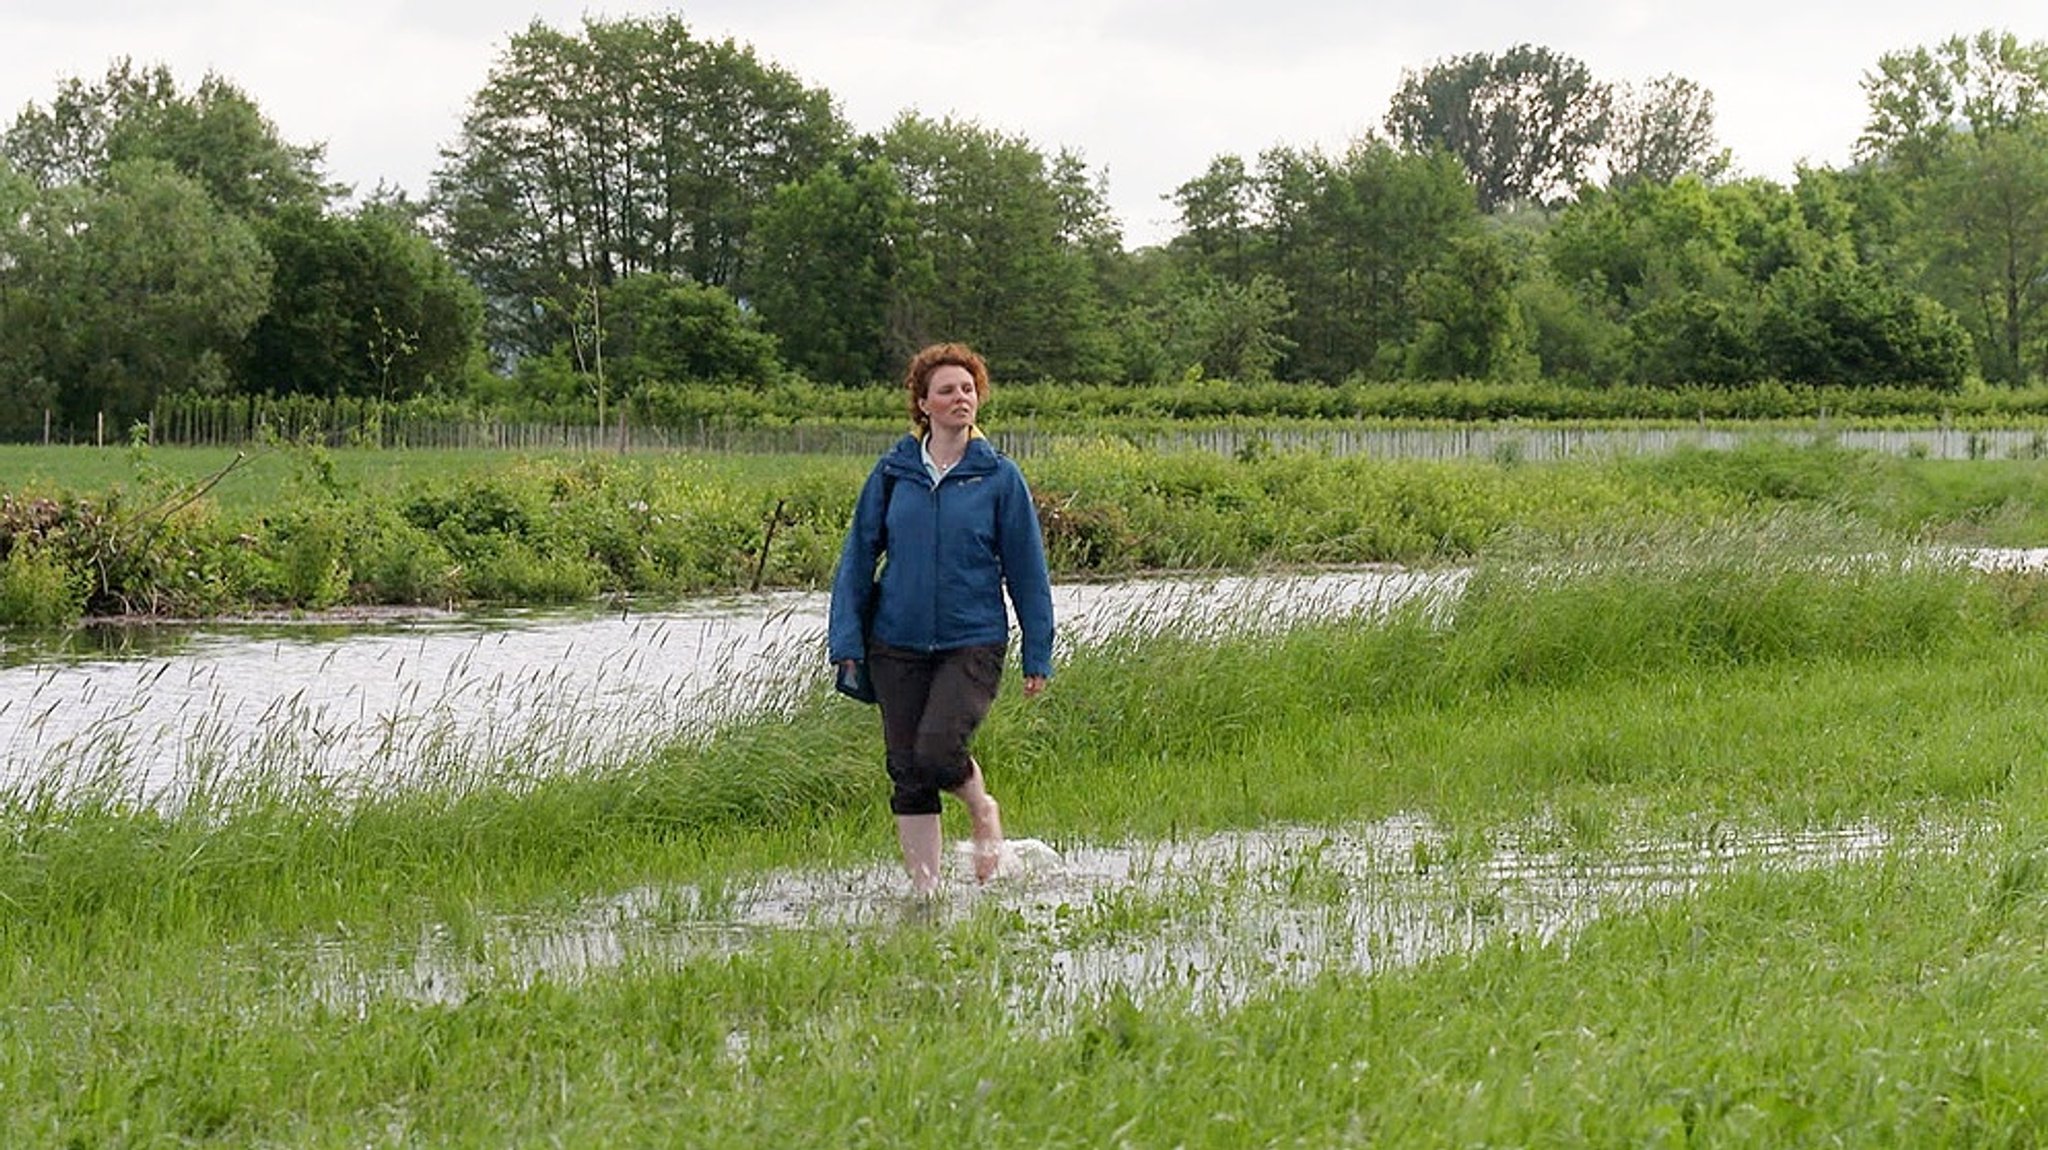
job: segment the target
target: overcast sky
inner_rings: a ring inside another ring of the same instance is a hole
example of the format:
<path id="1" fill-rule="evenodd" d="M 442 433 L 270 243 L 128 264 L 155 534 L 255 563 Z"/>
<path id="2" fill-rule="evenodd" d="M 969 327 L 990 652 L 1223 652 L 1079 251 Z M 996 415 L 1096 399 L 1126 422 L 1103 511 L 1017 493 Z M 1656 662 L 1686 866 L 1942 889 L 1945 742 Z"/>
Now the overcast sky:
<path id="1" fill-rule="evenodd" d="M 1403 72 L 1454 55 L 1535 43 L 1585 62 L 1598 80 L 1623 83 L 1677 73 L 1714 93 L 1720 136 L 1744 174 L 1789 180 L 1797 163 L 1843 165 L 1865 117 L 1861 80 L 1882 54 L 1996 27 L 2030 42 L 2048 41 L 2048 4 L 2038 0 L 1859 0 L 1845 3 L 1804 0 L 1552 0 L 1420 0 L 1343 3 L 1332 0 L 711 0 L 679 6 L 616 0 L 355 0 L 346 4 L 264 0 L 0 0 L 0 113 L 47 101 L 63 78 L 99 79 L 116 56 L 169 65 L 185 91 L 214 70 L 250 94 L 291 143 L 324 143 L 329 174 L 366 192 L 381 180 L 424 195 L 440 149 L 454 142 L 463 110 L 514 33 L 536 20 L 573 32 L 586 14 L 610 18 L 677 10 L 699 38 L 734 38 L 833 97 L 856 130 L 880 131 L 903 110 L 965 118 L 1030 140 L 1046 153 L 1069 146 L 1107 176 L 1111 203 L 1132 246 L 1171 234 L 1170 192 L 1224 152 L 1248 158 L 1273 145 L 1334 149 L 1378 126 Z"/>

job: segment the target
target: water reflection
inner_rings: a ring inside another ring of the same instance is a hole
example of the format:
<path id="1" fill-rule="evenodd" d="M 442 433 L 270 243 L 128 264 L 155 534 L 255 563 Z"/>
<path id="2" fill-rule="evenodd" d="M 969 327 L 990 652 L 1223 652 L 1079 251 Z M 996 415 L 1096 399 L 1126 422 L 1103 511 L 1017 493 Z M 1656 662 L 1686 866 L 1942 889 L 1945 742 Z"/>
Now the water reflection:
<path id="1" fill-rule="evenodd" d="M 90 631 L 37 648 L 0 640 L 0 787 L 110 785 L 150 800 L 251 773 L 343 791 L 429 777 L 440 781 L 544 774 L 623 761 L 678 738 L 697 737 L 732 719 L 790 704 L 822 686 L 825 596 L 808 591 L 700 601 L 657 612 L 584 610 L 357 620 L 345 624 L 280 622 Z M 1426 592 L 1454 593 L 1465 573 L 1373 569 L 1318 573 L 1137 580 L 1055 588 L 1064 645 L 1172 627 L 1236 631 L 1284 627 L 1298 620 L 1371 614 Z M 2048 550 L 1967 550 L 1953 555 L 1982 569 L 2038 570 L 2048 566 Z"/>
<path id="2" fill-rule="evenodd" d="M 339 626 L 270 623 L 125 632 L 113 640 L 83 636 L 0 671 L 0 785 L 119 779 L 147 798 L 247 770 L 343 789 L 508 771 L 543 773 L 620 761 L 679 737 L 698 735 L 734 718 L 789 704 L 822 684 L 826 597 L 816 592 L 783 592 L 695 603 L 654 613 L 592 611 L 430 617 Z M 1160 580 L 1058 587 L 1055 595 L 1066 644 L 1198 621 L 1222 631 L 1369 612 L 1459 577 L 1389 570 L 1360 570 L 1316 574 Z"/>
<path id="3" fill-rule="evenodd" d="M 741 953 L 771 932 L 805 930 L 858 935 L 927 924 L 944 927 L 993 910 L 1015 925 L 1006 933 L 1025 961 L 1005 964 L 1008 1000 L 1017 1017 L 1057 1027 L 1084 1004 L 1118 993 L 1140 1003 L 1161 995 L 1199 1009 L 1229 1008 L 1274 987 L 1298 984 L 1330 970 L 1380 971 L 1515 937 L 1540 943 L 1564 939 L 1600 917 L 1691 893 L 1730 875 L 1798 871 L 1871 861 L 1893 852 L 1952 852 L 1958 836 L 1931 828 L 1900 837 L 1872 823 L 1800 832 L 1723 832 L 1704 842 L 1647 841 L 1589 855 L 1507 844 L 1470 861 L 1439 863 L 1454 854 L 1428 820 L 1404 817 L 1346 829 L 1275 828 L 1177 842 L 1114 846 L 1075 844 L 1015 867 L 986 887 L 975 886 L 965 857 L 952 860 L 938 900 L 912 899 L 896 866 L 782 871 L 711 895 L 694 888 L 641 888 L 591 902 L 564 916 L 501 919 L 459 932 L 436 930 L 400 955 L 370 955 L 339 941 L 315 948 L 315 995 L 331 1006 L 361 1013 L 384 1001 L 453 1002 L 505 980 L 522 985 L 537 979 L 575 981 L 631 965 L 674 966 L 703 956 Z"/>

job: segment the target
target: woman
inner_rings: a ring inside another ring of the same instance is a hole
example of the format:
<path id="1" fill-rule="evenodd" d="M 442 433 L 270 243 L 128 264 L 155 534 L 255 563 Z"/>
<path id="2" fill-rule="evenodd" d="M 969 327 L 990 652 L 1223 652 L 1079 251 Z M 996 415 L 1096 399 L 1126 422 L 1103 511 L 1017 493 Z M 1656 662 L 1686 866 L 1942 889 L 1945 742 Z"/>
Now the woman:
<path id="1" fill-rule="evenodd" d="M 879 459 L 860 493 L 835 577 L 830 610 L 828 657 L 849 677 L 863 660 L 881 711 L 898 839 L 913 889 L 922 895 L 937 891 L 941 857 L 940 794 L 951 793 L 965 804 L 971 818 L 975 877 L 985 883 L 998 868 L 1002 839 L 999 810 L 967 745 L 996 697 L 1010 633 L 1004 588 L 1020 625 L 1025 695 L 1041 695 L 1050 676 L 1054 623 L 1049 579 L 1035 507 L 1019 468 L 990 445 L 975 423 L 990 388 L 985 361 L 963 344 L 930 345 L 913 357 L 904 378 L 915 428 Z"/>

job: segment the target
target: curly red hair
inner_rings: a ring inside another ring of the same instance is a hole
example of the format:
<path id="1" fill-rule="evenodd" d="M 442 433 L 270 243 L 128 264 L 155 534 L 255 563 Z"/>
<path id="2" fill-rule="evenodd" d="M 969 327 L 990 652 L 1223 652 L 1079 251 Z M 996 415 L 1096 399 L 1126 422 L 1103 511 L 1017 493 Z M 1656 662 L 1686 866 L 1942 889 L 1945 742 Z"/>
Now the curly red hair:
<path id="1" fill-rule="evenodd" d="M 930 420 L 920 406 L 920 401 L 928 396 L 930 376 L 937 368 L 950 365 L 966 369 L 972 376 L 978 399 L 985 403 L 990 395 L 991 387 L 987 367 L 981 356 L 964 343 L 941 343 L 926 346 L 912 358 L 906 370 L 905 385 L 911 418 L 921 431 L 929 432 Z"/>

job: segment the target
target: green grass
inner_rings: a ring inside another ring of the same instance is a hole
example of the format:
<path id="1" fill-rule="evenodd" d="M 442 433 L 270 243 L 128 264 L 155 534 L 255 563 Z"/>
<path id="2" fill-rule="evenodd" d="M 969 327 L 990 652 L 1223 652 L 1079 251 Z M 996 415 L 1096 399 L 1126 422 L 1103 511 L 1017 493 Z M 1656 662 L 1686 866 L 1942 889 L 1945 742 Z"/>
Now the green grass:
<path id="1" fill-rule="evenodd" d="M 736 931 L 736 899 L 775 868 L 884 868 L 891 849 L 872 713 L 823 695 L 645 763 L 542 780 L 482 775 L 349 801 L 260 774 L 167 812 L 136 811 L 113 792 L 21 792 L 0 818 L 0 1136 L 4 1144 L 834 1146 L 2026 1145 L 2048 1097 L 2048 989 L 2038 941 L 2048 925 L 2048 730 L 2037 720 L 2048 638 L 2033 619 L 2031 586 L 1912 557 L 1826 522 L 1775 517 L 1742 530 L 1650 528 L 1555 548 L 1526 540 L 1480 567 L 1457 597 L 1374 620 L 1336 620 L 1266 637 L 1231 637 L 1202 622 L 1073 649 L 1045 700 L 1003 699 L 977 747 L 1013 832 L 1068 845 L 1190 841 L 1231 829 L 1348 828 L 1414 815 L 1436 829 L 1407 865 L 1359 877 L 1311 844 L 1268 866 L 1249 858 L 1160 887 L 1102 885 L 1055 912 L 990 897 L 928 921 L 882 913 L 869 925 Z M 1095 952 L 1138 969 L 1204 923 L 1240 921 L 1205 957 L 1216 971 L 1255 971 L 1285 958 L 1281 924 L 1326 922 L 1343 907 L 1440 878 L 1457 912 L 1498 925 L 1517 890 L 1487 867 L 1509 849 L 1548 851 L 1595 869 L 1642 841 L 1710 845 L 1756 832 L 1867 825 L 1895 836 L 1874 858 L 1812 869 L 1732 864 L 1691 893 L 1610 912 L 1553 942 L 1492 929 L 1476 947 L 1369 973 L 1342 963 L 1258 983 L 1230 1003 L 1203 997 L 1198 969 L 1067 995 L 1051 977 L 1064 956 Z M 646 936 L 579 976 L 542 972 L 518 941 L 636 889 L 663 892 Z M 431 954 L 461 956 L 467 975 L 435 994 L 376 989 Z"/>
<path id="2" fill-rule="evenodd" d="M 563 604 L 634 595 L 643 602 L 754 587 L 819 587 L 828 582 L 867 458 L 334 451 L 270 447 L 224 473 L 228 454 L 195 450 L 0 449 L 0 626 L 23 628 L 102 615 L 203 617 L 263 610 L 320 611 L 335 607 Z M 1440 462 L 1290 454 L 1239 460 L 1193 451 L 1162 454 L 1107 440 L 1074 442 L 1028 465 L 1055 576 L 1080 579 L 1161 570 L 1254 570 L 1335 564 L 1465 562 L 1516 537 L 1598 543 L 1617 526 L 1655 520 L 1693 531 L 1774 514 L 1835 522 L 1896 537 L 1970 545 L 2033 546 L 2048 537 L 2048 461 L 1930 463 L 1834 449 L 1761 443 L 1730 451 L 1677 451 L 1665 457 L 1524 464 L 1503 460 Z"/>
<path id="3" fill-rule="evenodd" d="M 0 444 L 0 490 L 90 492 L 152 484 L 169 489 L 194 487 L 226 471 L 207 495 L 223 512 L 262 512 L 275 507 L 280 495 L 326 483 L 344 491 L 389 497 L 417 485 L 487 479 L 534 463 L 571 466 L 597 459 L 656 474 L 682 461 L 720 483 L 761 484 L 799 469 L 857 484 L 871 461 L 807 455 L 731 455 L 707 452 L 670 455 L 596 456 L 587 452 L 519 452 L 492 450 L 421 450 L 307 449 L 289 445 L 253 446 L 245 451 L 227 448 L 150 447 L 143 449 Z"/>

